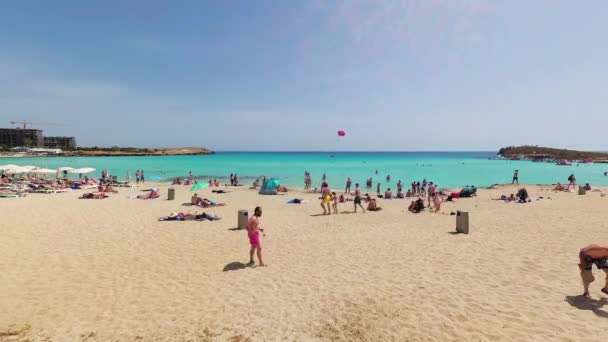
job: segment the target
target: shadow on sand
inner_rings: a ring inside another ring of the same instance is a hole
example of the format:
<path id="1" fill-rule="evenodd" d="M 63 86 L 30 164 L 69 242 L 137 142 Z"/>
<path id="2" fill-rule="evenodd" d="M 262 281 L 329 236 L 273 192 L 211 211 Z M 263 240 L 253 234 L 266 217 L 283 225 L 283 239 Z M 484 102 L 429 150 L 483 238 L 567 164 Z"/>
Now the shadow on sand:
<path id="1" fill-rule="evenodd" d="M 580 295 L 578 296 L 566 296 L 565 300 L 572 306 L 580 310 L 591 311 L 599 317 L 608 318 L 608 311 L 602 308 L 608 304 L 608 298 L 602 298 L 599 300 L 588 298 Z"/>
<path id="2" fill-rule="evenodd" d="M 241 262 L 232 262 L 228 264 L 223 268 L 223 272 L 240 270 L 244 269 L 248 267 L 247 265 Z"/>

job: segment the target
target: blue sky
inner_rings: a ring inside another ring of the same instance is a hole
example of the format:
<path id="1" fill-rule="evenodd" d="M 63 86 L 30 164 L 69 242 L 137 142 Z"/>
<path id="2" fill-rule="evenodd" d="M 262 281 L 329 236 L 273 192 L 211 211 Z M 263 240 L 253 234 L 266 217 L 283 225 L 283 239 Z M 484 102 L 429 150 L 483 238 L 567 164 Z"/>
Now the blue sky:
<path id="1" fill-rule="evenodd" d="M 504 145 L 533 144 L 586 149 L 608 150 L 605 132 L 608 124 L 608 1 L 516 0 L 480 0 L 224 1 L 36 1 L 21 0 L 0 2 L 0 127 L 9 127 L 8 120 L 23 119 L 37 123 L 49 134 L 75 135 L 81 145 L 162 146 L 204 146 L 219 150 L 495 150 Z M 347 130 L 347 138 L 336 140 L 337 129 Z"/>

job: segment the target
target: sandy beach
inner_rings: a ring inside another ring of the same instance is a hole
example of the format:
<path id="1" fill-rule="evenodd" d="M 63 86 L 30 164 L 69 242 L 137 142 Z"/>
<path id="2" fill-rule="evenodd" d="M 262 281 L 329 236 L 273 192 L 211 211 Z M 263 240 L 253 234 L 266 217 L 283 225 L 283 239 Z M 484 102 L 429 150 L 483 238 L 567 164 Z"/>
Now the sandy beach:
<path id="1" fill-rule="evenodd" d="M 608 325 L 608 297 L 600 292 L 605 275 L 594 269 L 596 280 L 592 285 L 591 300 L 583 299 L 577 264 L 577 250 L 590 243 L 608 243 L 608 198 L 595 191 L 582 196 L 572 193 L 548 191 L 549 187 L 526 186 L 534 201 L 525 205 L 491 200 L 517 191 L 515 186 L 479 191 L 478 197 L 445 203 L 441 213 L 409 214 L 406 200 L 379 200 L 383 211 L 352 214 L 352 203 L 340 204 L 341 215 L 322 216 L 317 195 L 291 192 L 280 196 L 262 196 L 248 189 L 230 189 L 231 193 L 218 195 L 205 188 L 203 195 L 218 202 L 226 202 L 229 206 L 197 210 L 215 213 L 224 219 L 212 222 L 160 222 L 156 219 L 174 212 L 196 210 L 181 203 L 190 201 L 187 187 L 177 187 L 176 200 L 166 201 L 167 185 L 161 186 L 162 199 L 145 201 L 126 198 L 141 192 L 137 189 L 120 189 L 120 193 L 102 200 L 79 200 L 80 191 L 52 195 L 30 194 L 24 198 L 0 199 L 0 341 L 417 341 L 599 341 L 605 338 Z M 238 209 L 248 209 L 251 214 L 257 204 L 264 209 L 262 224 L 267 234 L 262 240 L 267 267 L 246 267 L 249 246 L 246 231 L 236 230 Z M 454 234 L 456 218 L 448 213 L 458 210 L 470 211 L 471 234 Z M 287 204 L 288 198 L 303 198 L 307 202 L 297 205 Z"/>

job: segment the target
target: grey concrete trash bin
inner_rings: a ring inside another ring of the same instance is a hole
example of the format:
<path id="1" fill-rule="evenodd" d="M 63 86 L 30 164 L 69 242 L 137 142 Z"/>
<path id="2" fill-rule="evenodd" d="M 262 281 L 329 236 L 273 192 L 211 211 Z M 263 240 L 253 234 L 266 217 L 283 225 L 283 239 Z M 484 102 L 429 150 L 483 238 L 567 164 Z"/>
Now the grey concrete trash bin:
<path id="1" fill-rule="evenodd" d="M 168 200 L 174 200 L 175 198 L 175 189 L 173 188 L 169 188 L 168 191 Z"/>
<path id="2" fill-rule="evenodd" d="M 579 185 L 578 194 L 581 195 L 586 195 L 586 188 L 583 186 Z"/>
<path id="3" fill-rule="evenodd" d="M 247 228 L 248 218 L 248 211 L 246 210 L 239 210 L 238 213 L 238 229 L 245 229 Z"/>
<path id="4" fill-rule="evenodd" d="M 469 234 L 469 213 L 464 211 L 457 211 L 456 220 L 456 231 L 459 233 Z"/>

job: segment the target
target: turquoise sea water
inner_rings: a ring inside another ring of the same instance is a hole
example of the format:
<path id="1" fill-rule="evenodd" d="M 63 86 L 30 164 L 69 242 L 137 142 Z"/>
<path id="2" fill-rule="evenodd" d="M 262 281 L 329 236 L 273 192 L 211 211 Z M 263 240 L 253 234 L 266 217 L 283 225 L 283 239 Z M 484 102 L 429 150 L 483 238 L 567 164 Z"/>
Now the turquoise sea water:
<path id="1" fill-rule="evenodd" d="M 568 174 L 574 173 L 579 183 L 587 182 L 597 185 L 608 185 L 608 178 L 603 173 L 608 170 L 608 164 L 584 164 L 569 166 L 559 166 L 549 163 L 537 163 L 526 161 L 488 160 L 496 154 L 492 152 L 352 152 L 344 153 L 310 152 L 305 153 L 277 152 L 251 153 L 226 152 L 203 156 L 104 157 L 53 157 L 31 158 L 1 158 L 0 164 L 31 165 L 53 169 L 64 166 L 77 167 L 92 167 L 98 169 L 89 177 L 99 177 L 102 168 L 108 168 L 111 175 L 116 175 L 122 180 L 129 169 L 133 180 L 136 169 L 144 169 L 147 180 L 159 181 L 181 176 L 186 177 L 190 169 L 198 179 L 217 179 L 225 183 L 230 173 L 236 172 L 243 184 L 250 185 L 257 176 L 280 177 L 282 183 L 288 186 L 303 187 L 303 176 L 305 169 L 312 173 L 314 188 L 318 185 L 324 172 L 333 189 L 343 189 L 346 177 L 351 177 L 353 183 L 360 182 L 363 188 L 367 178 L 373 177 L 374 189 L 380 180 L 382 188 L 393 187 L 399 179 L 407 185 L 413 181 L 425 179 L 438 183 L 440 187 L 456 187 L 473 184 L 481 187 L 499 183 L 510 183 L 514 169 L 520 169 L 520 182 L 526 184 L 550 184 L 558 182 L 567 183 Z M 391 175 L 391 182 L 386 181 L 386 175 Z"/>

